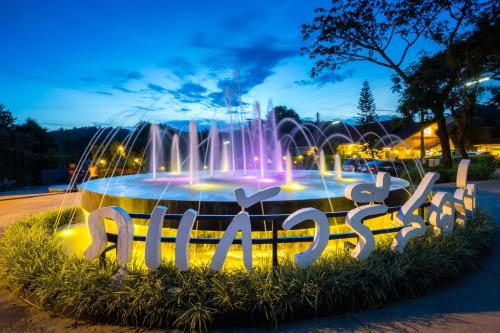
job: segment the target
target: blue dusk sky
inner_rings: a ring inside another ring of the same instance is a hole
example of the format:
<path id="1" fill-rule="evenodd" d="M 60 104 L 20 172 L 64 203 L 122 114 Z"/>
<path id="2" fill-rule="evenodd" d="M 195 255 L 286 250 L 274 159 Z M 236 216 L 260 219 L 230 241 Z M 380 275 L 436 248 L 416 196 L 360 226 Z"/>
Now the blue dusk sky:
<path id="1" fill-rule="evenodd" d="M 354 118 L 362 80 L 369 80 L 380 116 L 391 116 L 399 98 L 391 92 L 390 70 L 366 63 L 353 63 L 343 69 L 325 74 L 313 81 L 309 76 L 313 61 L 299 54 L 303 43 L 299 27 L 312 19 L 314 7 L 328 6 L 328 1 L 280 0 L 226 1 L 134 1 L 116 0 L 30 1 L 18 0 L 0 2 L 1 49 L 0 54 L 0 102 L 13 112 L 20 123 L 30 116 L 47 128 L 85 126 L 96 124 L 132 124 L 142 119 L 157 122 L 199 119 L 228 119 L 225 95 L 230 90 L 236 103 L 239 88 L 246 110 L 251 114 L 254 102 L 259 100 L 264 110 L 270 104 L 291 106 L 304 118 L 314 118 L 316 111 L 326 120 Z M 421 44 L 414 48 L 406 63 L 416 60 L 417 51 L 433 49 L 431 45 Z"/>

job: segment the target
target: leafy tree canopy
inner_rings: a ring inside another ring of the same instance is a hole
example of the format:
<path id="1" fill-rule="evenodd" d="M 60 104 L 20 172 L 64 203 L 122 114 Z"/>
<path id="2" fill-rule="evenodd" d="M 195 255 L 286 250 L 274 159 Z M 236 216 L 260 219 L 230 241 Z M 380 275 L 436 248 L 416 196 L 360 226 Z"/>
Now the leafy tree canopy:
<path id="1" fill-rule="evenodd" d="M 15 119 L 10 111 L 2 104 L 0 104 L 0 129 L 13 129 L 14 127 Z"/>
<path id="2" fill-rule="evenodd" d="M 291 118 L 299 123 L 303 122 L 299 115 L 293 108 L 289 108 L 286 106 L 281 105 L 279 106 L 274 107 L 274 112 L 276 123 L 279 123 L 282 119 L 289 118 Z M 270 115 L 270 111 L 267 115 L 267 119 L 270 119 L 271 113 Z"/>

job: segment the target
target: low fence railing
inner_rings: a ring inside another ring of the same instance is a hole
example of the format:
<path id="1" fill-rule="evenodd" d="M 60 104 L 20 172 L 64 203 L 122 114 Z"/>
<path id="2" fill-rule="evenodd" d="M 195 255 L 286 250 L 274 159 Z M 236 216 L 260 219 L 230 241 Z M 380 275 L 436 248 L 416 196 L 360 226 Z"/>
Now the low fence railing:
<path id="1" fill-rule="evenodd" d="M 271 237 L 252 238 L 252 245 L 257 244 L 261 245 L 265 244 L 272 245 L 272 264 L 275 268 L 278 264 L 278 244 L 283 243 L 294 243 L 309 242 L 313 241 L 314 236 L 300 236 L 278 237 L 279 225 L 291 214 L 268 214 L 256 215 L 250 215 L 250 220 L 252 224 L 259 223 L 267 223 L 271 220 Z M 237 215 L 230 215 L 202 214 L 197 216 L 197 220 L 211 221 L 230 221 Z M 198 238 L 190 238 L 189 244 L 218 244 L 222 238 L 196 237 Z M 107 233 L 108 242 L 112 244 L 106 248 L 101 257 L 104 261 L 106 253 L 116 248 L 118 240 L 118 235 L 113 233 Z M 344 232 L 340 233 L 329 234 L 329 240 L 336 240 L 354 238 L 359 238 L 355 232 Z M 376 229 L 371 230 L 374 235 L 387 234 L 400 231 L 404 226 Z M 371 215 L 365 219 L 376 218 L 390 214 L 392 219 L 394 213 L 400 210 L 402 206 L 392 206 L 384 213 L 375 215 Z M 333 212 L 323 212 L 328 218 L 341 217 L 345 217 L 349 211 L 337 211 Z M 130 217 L 135 219 L 150 220 L 151 214 L 144 213 L 129 213 Z M 175 220 L 179 221 L 184 214 L 165 214 L 164 220 Z M 430 202 L 426 202 L 418 208 L 420 216 L 424 217 L 426 207 L 430 206 Z M 175 243 L 176 237 L 169 237 L 161 236 L 161 243 Z M 134 235 L 133 240 L 140 242 L 146 242 L 146 236 L 142 235 Z M 235 238 L 232 243 L 235 244 L 242 244 L 241 238 Z"/>

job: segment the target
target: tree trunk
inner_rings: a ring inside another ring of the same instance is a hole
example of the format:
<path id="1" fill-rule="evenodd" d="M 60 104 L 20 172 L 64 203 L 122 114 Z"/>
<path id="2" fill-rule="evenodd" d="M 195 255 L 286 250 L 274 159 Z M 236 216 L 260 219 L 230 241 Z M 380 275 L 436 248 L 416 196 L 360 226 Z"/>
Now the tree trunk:
<path id="1" fill-rule="evenodd" d="M 437 112 L 434 113 L 436 118 L 438 129 L 437 133 L 440 141 L 442 154 L 442 163 L 443 167 L 448 169 L 452 167 L 451 150 L 449 141 L 449 137 L 446 124 L 446 119 L 442 112 Z M 436 116 L 436 113 L 440 114 Z"/>
<path id="2" fill-rule="evenodd" d="M 424 133 L 424 112 L 422 109 L 420 112 L 420 161 L 422 165 L 424 164 L 425 152 Z"/>
<path id="3" fill-rule="evenodd" d="M 465 145 L 465 124 L 461 123 L 461 121 L 457 121 L 457 145 L 460 152 L 461 156 L 463 159 L 467 159 L 468 157 Z"/>

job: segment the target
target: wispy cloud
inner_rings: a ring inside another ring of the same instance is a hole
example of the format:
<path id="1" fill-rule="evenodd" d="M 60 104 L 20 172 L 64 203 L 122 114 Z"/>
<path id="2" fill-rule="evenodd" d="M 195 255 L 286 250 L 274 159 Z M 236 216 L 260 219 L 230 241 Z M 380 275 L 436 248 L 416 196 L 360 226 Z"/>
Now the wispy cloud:
<path id="1" fill-rule="evenodd" d="M 151 90 L 155 92 L 162 93 L 168 92 L 166 91 L 168 90 L 159 85 L 153 84 L 148 84 L 147 87 Z"/>
<path id="2" fill-rule="evenodd" d="M 198 36 L 197 41 L 198 45 L 206 48 L 210 51 L 208 56 L 204 60 L 206 66 L 213 69 L 212 73 L 212 77 L 216 82 L 217 90 L 208 94 L 210 102 L 213 106 L 225 106 L 227 101 L 227 96 L 231 96 L 231 104 L 234 105 L 238 103 L 238 93 L 245 95 L 255 87 L 261 84 L 270 76 L 274 74 L 274 70 L 277 65 L 286 59 L 294 56 L 299 53 L 296 49 L 281 46 L 276 39 L 268 37 L 250 45 L 239 46 L 217 46 L 209 45 L 202 37 Z M 227 75 L 230 70 L 234 70 L 233 75 Z"/>
<path id="3" fill-rule="evenodd" d="M 173 57 L 169 59 L 160 63 L 160 67 L 167 69 L 175 75 L 180 78 L 190 75 L 194 75 L 196 73 L 196 69 L 194 65 L 183 58 L 179 57 Z"/>
<path id="4" fill-rule="evenodd" d="M 207 98 L 206 94 L 207 90 L 204 86 L 191 82 L 187 82 L 182 85 L 179 89 L 169 91 L 177 100 L 183 103 L 198 103 L 203 102 Z"/>
<path id="5" fill-rule="evenodd" d="M 112 93 L 104 91 L 96 91 L 97 94 L 106 95 L 113 95 Z"/>
<path id="6" fill-rule="evenodd" d="M 328 72 L 311 79 L 294 81 L 294 83 L 300 86 L 315 85 L 320 87 L 328 84 L 332 84 L 337 82 L 341 82 L 353 76 L 354 69 L 348 69 L 344 73 L 340 73 Z"/>
<path id="7" fill-rule="evenodd" d="M 89 84 L 96 86 L 101 86 L 108 87 L 112 89 L 127 93 L 137 93 L 137 91 L 132 90 L 125 87 L 126 84 L 130 82 L 142 79 L 144 76 L 141 72 L 132 70 L 114 69 L 107 69 L 98 74 L 92 75 L 88 75 L 79 77 L 79 80 L 84 83 Z M 105 91 L 100 91 L 101 93 Z"/>

